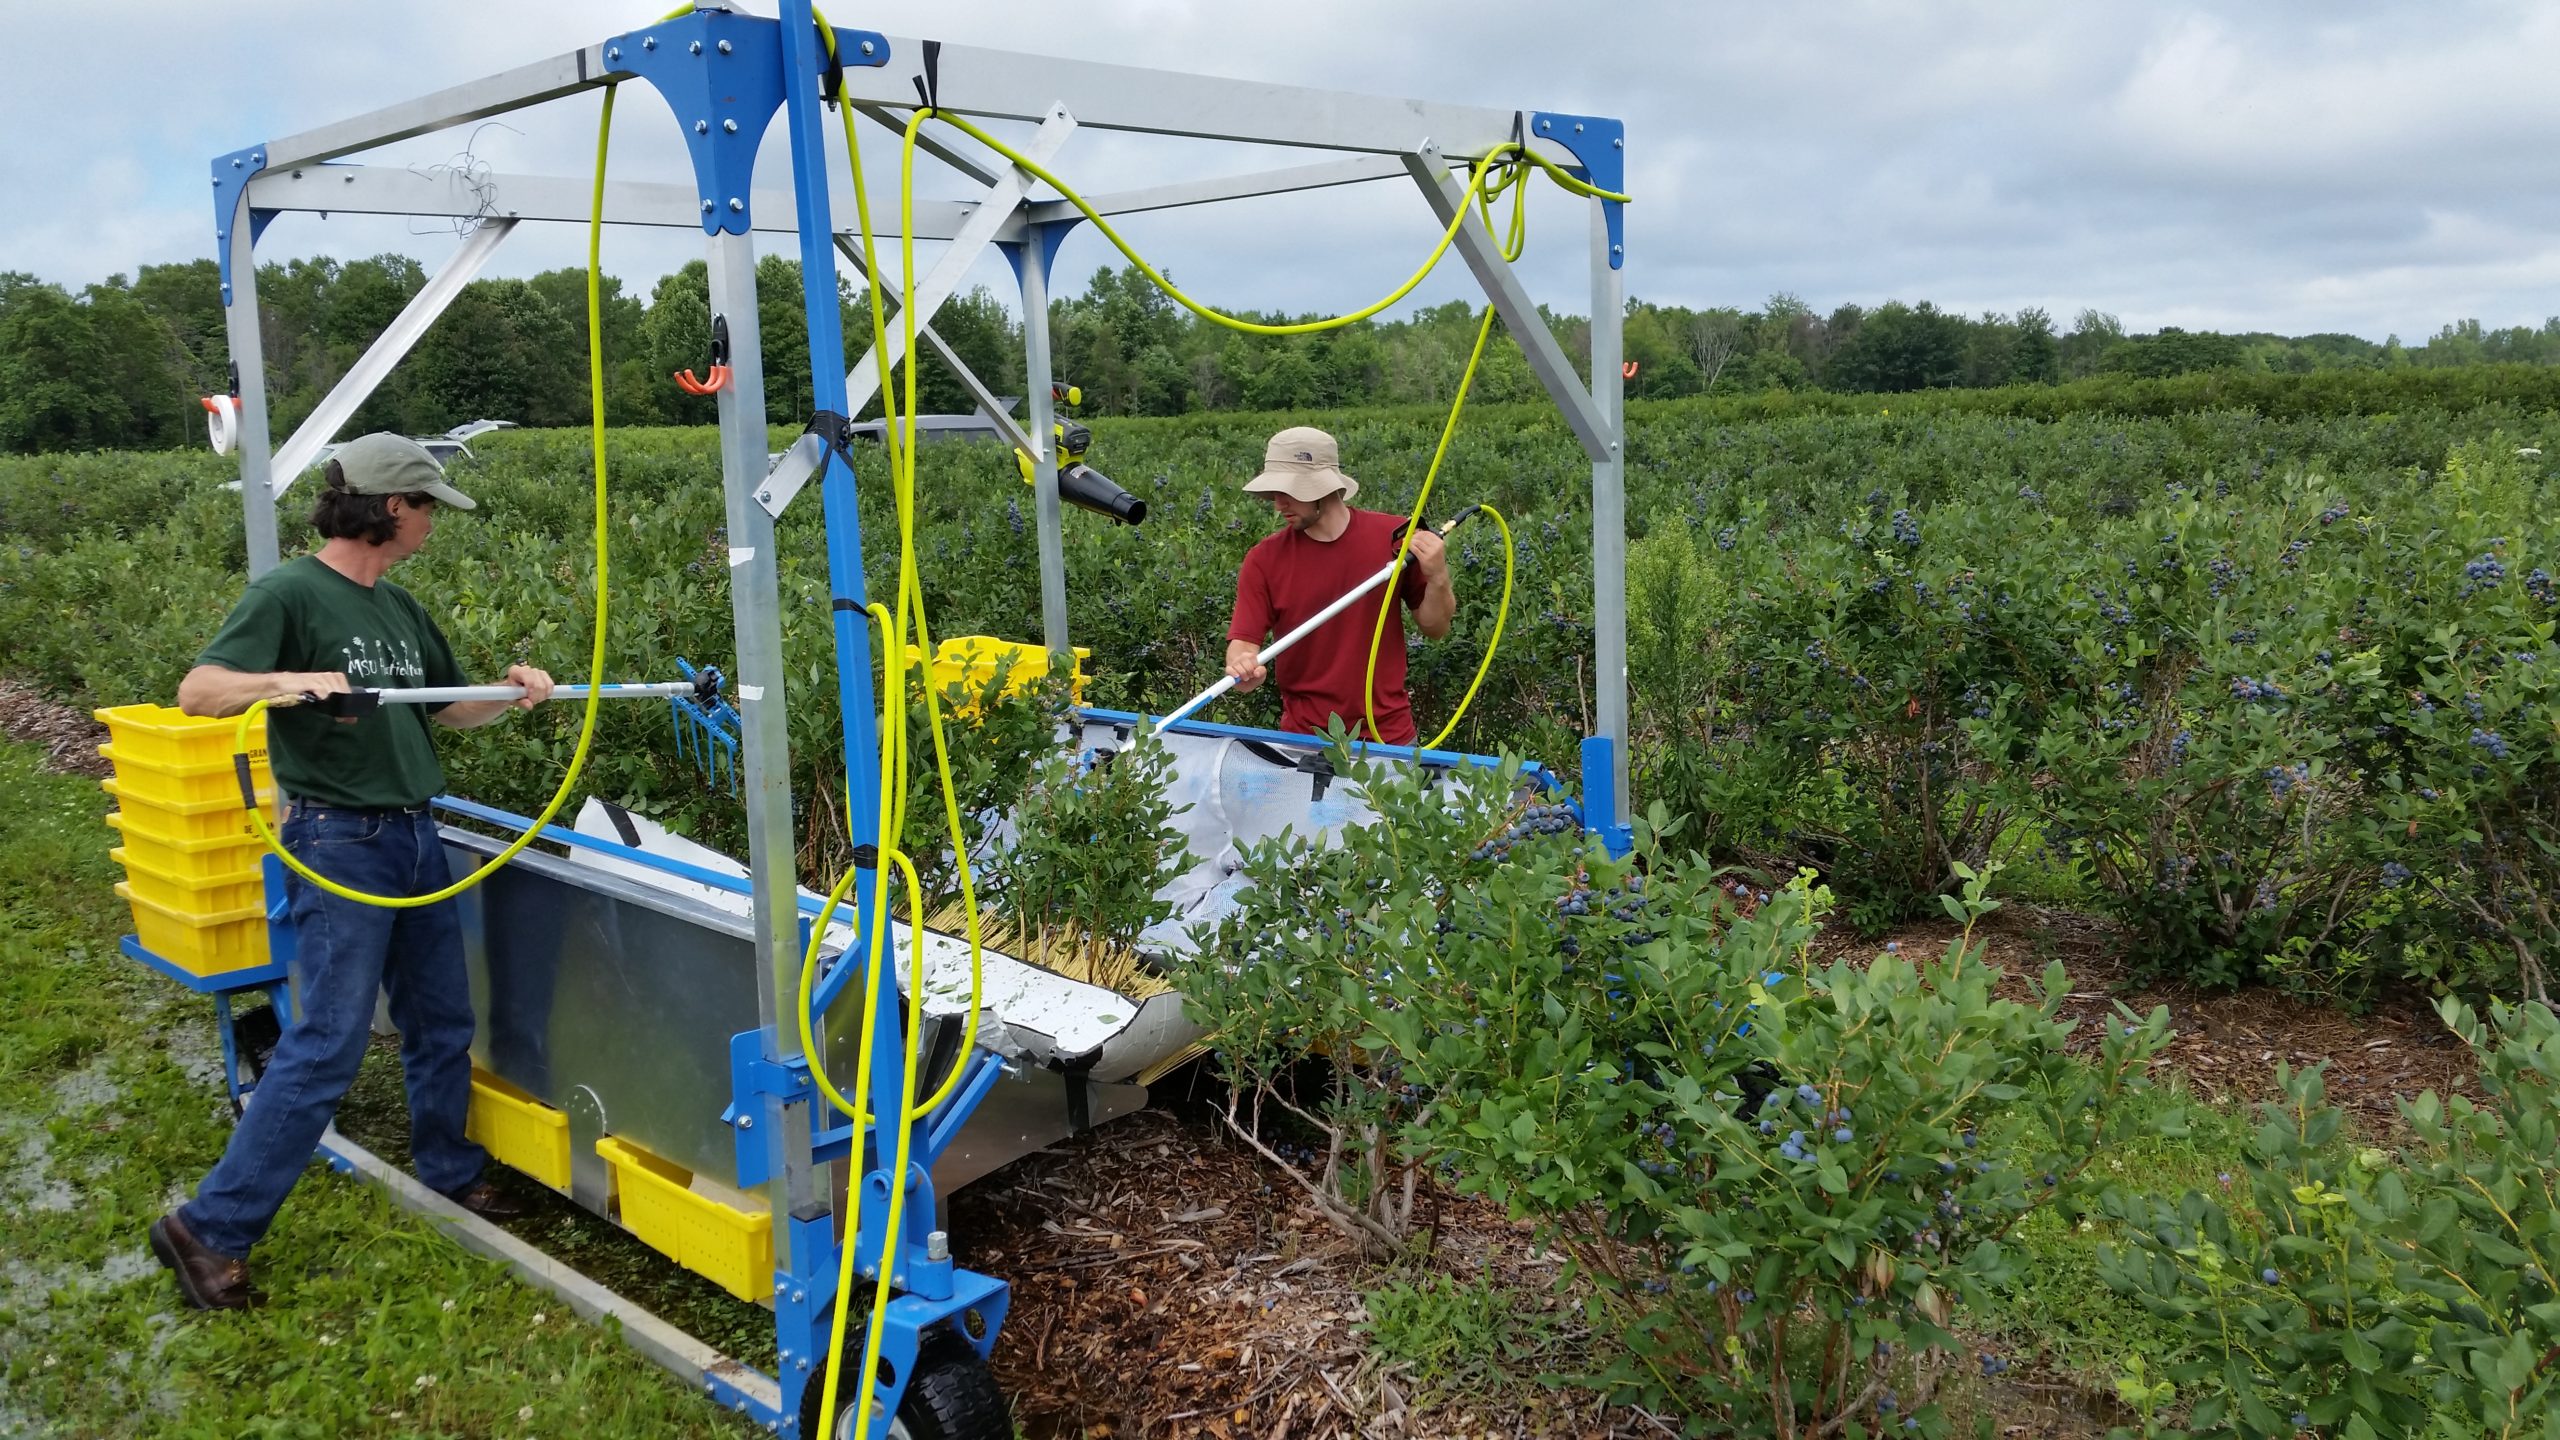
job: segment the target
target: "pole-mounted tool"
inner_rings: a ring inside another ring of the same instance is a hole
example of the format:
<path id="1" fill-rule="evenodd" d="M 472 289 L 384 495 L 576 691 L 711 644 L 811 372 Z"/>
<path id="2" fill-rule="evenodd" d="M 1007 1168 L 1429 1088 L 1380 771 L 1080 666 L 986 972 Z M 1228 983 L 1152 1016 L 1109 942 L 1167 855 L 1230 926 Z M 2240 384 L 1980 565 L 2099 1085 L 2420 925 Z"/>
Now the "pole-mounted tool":
<path id="1" fill-rule="evenodd" d="M 698 671 L 680 658 L 677 663 L 687 679 L 667 682 L 557 685 L 551 693 L 554 700 L 657 698 L 668 700 L 675 711 L 679 752 L 686 752 L 686 722 L 692 721 L 697 737 L 691 753 L 715 784 L 723 767 L 716 748 L 725 743 L 731 782 L 735 782 L 738 716 L 720 695 L 723 678 L 718 668 L 706 667 Z M 309 693 L 270 700 L 266 709 L 309 708 L 334 717 L 352 719 L 370 715 L 386 704 L 438 705 L 461 702 L 520 700 L 527 691 L 519 685 L 494 684 L 474 686 L 387 688 L 361 687 L 329 694 Z M 245 808 L 257 808 L 249 755 L 242 752 L 233 756 Z"/>
<path id="2" fill-rule="evenodd" d="M 1397 562 L 1391 562 L 1255 655 L 1256 665 L 1266 665 L 1354 603 L 1384 584 L 1397 569 Z M 1160 731 L 1185 718 L 1236 687 L 1236 677 L 1227 674 L 1182 705 L 1155 722 L 1154 728 Z M 1481 506 L 1469 506 L 1435 531 L 1444 539 L 1483 510 Z M 1396 535 L 1400 542 L 1405 527 L 1399 526 Z"/>

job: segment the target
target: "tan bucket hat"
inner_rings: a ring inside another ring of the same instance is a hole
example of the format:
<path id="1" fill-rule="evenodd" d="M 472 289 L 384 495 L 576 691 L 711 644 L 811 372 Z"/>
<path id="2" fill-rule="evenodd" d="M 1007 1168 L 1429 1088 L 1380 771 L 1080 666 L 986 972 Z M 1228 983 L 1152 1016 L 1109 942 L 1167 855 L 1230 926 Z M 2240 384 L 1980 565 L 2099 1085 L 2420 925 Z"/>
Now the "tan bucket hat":
<path id="1" fill-rule="evenodd" d="M 1283 493 L 1303 503 L 1316 503 L 1338 491 L 1346 502 L 1358 493 L 1358 482 L 1340 471 L 1338 442 L 1328 433 L 1312 427 L 1295 427 L 1276 433 L 1267 444 L 1263 471 L 1243 486 L 1248 493 Z"/>

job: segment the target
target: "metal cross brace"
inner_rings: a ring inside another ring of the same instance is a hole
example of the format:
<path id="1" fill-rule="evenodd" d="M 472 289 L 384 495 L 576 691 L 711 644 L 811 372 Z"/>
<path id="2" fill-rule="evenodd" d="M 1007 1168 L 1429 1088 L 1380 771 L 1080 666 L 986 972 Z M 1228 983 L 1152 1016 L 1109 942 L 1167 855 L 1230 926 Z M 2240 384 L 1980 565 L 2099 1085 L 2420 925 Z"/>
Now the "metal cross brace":
<path id="1" fill-rule="evenodd" d="M 270 494 L 279 496 L 289 489 L 357 410 L 464 289 L 480 273 L 499 246 L 515 231 L 517 220 L 493 217 L 478 226 L 446 265 L 418 292 L 276 452 L 269 473 Z"/>
<path id="2" fill-rule="evenodd" d="M 951 296 L 976 260 L 1015 216 L 1033 182 L 1029 174 L 1009 165 L 988 190 L 978 210 L 946 247 L 933 268 L 901 302 L 901 314 L 911 307 L 920 326 L 929 320 Z M 851 366 L 846 377 L 846 400 L 842 413 L 856 416 L 878 391 L 879 363 L 876 344 Z M 1077 124 L 1063 106 L 1052 108 L 1022 152 L 1045 164 L 1065 142 Z M 781 476 L 759 490 L 757 503 L 777 518 L 809 478 Z M 902 328 L 893 323 L 888 337 L 892 362 L 904 361 Z M 1026 324 L 1046 323 L 1043 317 L 1026 317 Z"/>
<path id="3" fill-rule="evenodd" d="M 930 343 L 1006 440 L 1023 453 L 1037 458 L 1041 451 L 1029 434 L 1005 409 L 1002 399 L 995 394 L 931 325 L 919 323 L 918 334 Z M 872 284 L 878 285 L 890 305 L 904 304 L 896 284 L 880 267 L 872 265 L 855 239 L 840 233 L 836 238 L 836 247 L 864 273 Z"/>
<path id="4" fill-rule="evenodd" d="M 1536 304 L 1467 195 L 1466 187 L 1449 173 L 1447 160 L 1429 141 L 1403 161 L 1444 227 L 1465 207 L 1454 244 L 1479 281 L 1532 370 L 1558 406 L 1588 455 L 1595 461 L 1605 459 L 1617 437 L 1611 424 L 1575 372 L 1574 364 L 1554 338 Z"/>

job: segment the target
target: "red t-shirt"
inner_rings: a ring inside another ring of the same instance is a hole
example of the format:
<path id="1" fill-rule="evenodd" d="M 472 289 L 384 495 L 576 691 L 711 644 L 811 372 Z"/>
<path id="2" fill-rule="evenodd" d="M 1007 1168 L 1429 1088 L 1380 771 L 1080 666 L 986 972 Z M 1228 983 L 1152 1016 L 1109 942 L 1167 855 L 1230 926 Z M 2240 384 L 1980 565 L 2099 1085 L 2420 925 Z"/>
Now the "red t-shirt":
<path id="1" fill-rule="evenodd" d="M 1241 566 L 1229 638 L 1261 645 L 1291 631 L 1394 559 L 1401 517 L 1354 508 L 1346 531 L 1329 542 L 1319 542 L 1289 528 L 1254 545 Z M 1361 692 L 1380 600 L 1374 592 L 1338 614 L 1270 664 L 1282 698 L 1281 728 L 1298 733 L 1323 733 L 1329 718 L 1339 714 L 1347 731 L 1359 737 L 1367 722 Z M 1417 735 L 1406 690 L 1407 659 L 1401 611 L 1391 613 L 1378 648 L 1375 701 L 1379 740 L 1411 745 Z M 1428 587 L 1419 565 L 1409 557 L 1396 585 L 1403 609 L 1419 607 Z"/>

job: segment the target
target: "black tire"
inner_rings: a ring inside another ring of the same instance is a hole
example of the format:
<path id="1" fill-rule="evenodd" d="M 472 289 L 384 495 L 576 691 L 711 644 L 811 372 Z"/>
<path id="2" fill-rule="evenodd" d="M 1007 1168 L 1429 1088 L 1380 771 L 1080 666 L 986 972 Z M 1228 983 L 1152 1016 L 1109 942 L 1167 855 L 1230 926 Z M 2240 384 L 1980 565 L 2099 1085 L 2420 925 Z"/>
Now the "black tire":
<path id="1" fill-rule="evenodd" d="M 966 1340 L 945 1329 L 927 1333 L 890 1433 L 908 1440 L 1014 1440 L 1015 1432 L 1007 1404 L 984 1360 Z M 838 1426 L 849 1428 L 856 1404 L 850 1386 L 841 1383 L 836 1425 L 822 1424 L 823 1379 L 813 1375 L 803 1391 L 800 1432 L 804 1440 L 835 1440 Z M 844 1369 L 848 1379 L 860 1370 L 861 1342 L 857 1339 L 848 1343 Z"/>
<path id="2" fill-rule="evenodd" d="M 233 1013 L 233 1031 L 235 1048 L 252 1083 L 261 1077 L 281 1038 L 282 1024 L 271 1005 L 243 1006 Z"/>

